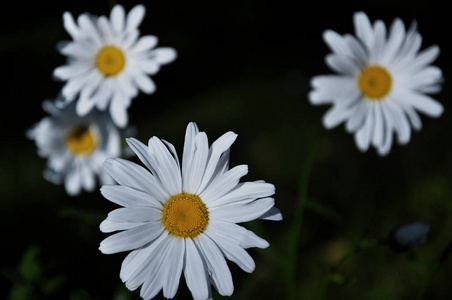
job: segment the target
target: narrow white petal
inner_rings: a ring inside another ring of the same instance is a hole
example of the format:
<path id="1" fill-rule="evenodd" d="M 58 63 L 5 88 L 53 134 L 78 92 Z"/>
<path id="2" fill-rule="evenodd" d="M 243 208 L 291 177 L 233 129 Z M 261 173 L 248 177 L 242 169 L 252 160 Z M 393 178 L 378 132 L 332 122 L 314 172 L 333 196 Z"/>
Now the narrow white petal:
<path id="1" fill-rule="evenodd" d="M 108 20 L 107 17 L 103 16 L 100 16 L 97 20 L 97 27 L 104 43 L 106 44 L 110 42 L 111 42 L 113 34 L 112 29 Z"/>
<path id="2" fill-rule="evenodd" d="M 275 188 L 273 184 L 262 182 L 246 182 L 240 184 L 233 190 L 221 197 L 208 203 L 210 207 L 216 206 L 220 206 L 226 204 L 232 203 L 245 200 L 250 201 L 260 198 L 271 196 L 275 193 Z"/>
<path id="3" fill-rule="evenodd" d="M 237 264 L 240 268 L 246 272 L 250 273 L 254 271 L 255 267 L 254 261 L 250 255 L 241 247 L 236 244 L 224 239 L 215 232 L 211 230 L 206 230 L 206 235 L 212 239 L 215 243 L 221 250 L 225 257 L 230 260 Z"/>
<path id="4" fill-rule="evenodd" d="M 177 164 L 178 170 L 179 168 L 179 173 L 181 172 L 181 168 L 179 160 L 176 149 L 175 148 L 171 143 L 167 141 L 162 139 L 161 141 L 164 143 L 171 153 L 171 154 L 176 162 Z"/>
<path id="5" fill-rule="evenodd" d="M 167 279 L 163 283 L 163 293 L 164 297 L 169 298 L 173 298 L 176 294 L 180 279 L 184 263 L 185 249 L 185 243 L 184 239 L 175 237 L 171 240 L 172 246 L 171 251 L 168 252 L 167 261 L 164 262 L 170 265 L 166 268 L 166 272 L 163 276 Z"/>
<path id="6" fill-rule="evenodd" d="M 209 230 L 215 230 L 215 232 L 225 239 L 236 239 L 239 241 L 239 245 L 245 249 L 254 247 L 261 248 L 267 248 L 269 245 L 269 243 L 255 234 L 255 233 L 239 225 L 229 222 L 218 220 L 212 220 L 209 224 Z"/>
<path id="7" fill-rule="evenodd" d="M 134 138 L 127 138 L 126 141 L 129 146 L 135 153 L 143 164 L 155 175 L 156 171 L 154 167 L 157 163 L 151 155 L 149 148 L 144 144 L 138 140 Z"/>
<path id="8" fill-rule="evenodd" d="M 218 247 L 207 235 L 201 234 L 196 237 L 194 241 L 198 248 L 203 254 L 202 258 L 206 264 L 211 274 L 212 279 L 219 293 L 224 296 L 228 296 L 232 295 L 234 289 L 232 280 L 232 276 L 223 255 Z"/>
<path id="9" fill-rule="evenodd" d="M 346 75 L 353 75 L 358 74 L 360 70 L 360 66 L 354 61 L 350 58 L 334 54 L 330 54 L 326 56 L 325 61 L 326 59 L 326 64 L 332 69 L 337 72 Z"/>
<path id="10" fill-rule="evenodd" d="M 199 252 L 192 239 L 185 239 L 186 250 L 185 254 L 184 265 L 183 270 L 187 285 L 191 292 L 194 299 L 207 299 L 209 294 L 209 284 L 208 277 L 206 273 L 206 269 L 205 264 L 202 259 Z"/>
<path id="11" fill-rule="evenodd" d="M 217 167 L 220 158 L 223 153 L 228 150 L 237 138 L 237 134 L 231 132 L 227 132 L 215 141 L 211 146 L 209 153 L 209 157 L 202 181 L 198 189 L 197 193 L 200 194 L 211 180 L 214 173 Z"/>
<path id="12" fill-rule="evenodd" d="M 246 222 L 257 219 L 269 210 L 270 208 L 274 206 L 274 198 L 262 198 L 246 204 L 236 203 L 225 205 L 211 210 L 210 213 L 212 219 L 216 219 L 226 221 L 237 223 Z"/>
<path id="13" fill-rule="evenodd" d="M 65 12 L 63 15 L 63 21 L 64 27 L 69 34 L 70 34 L 73 39 L 77 39 L 79 35 L 79 31 L 77 26 L 70 12 Z"/>
<path id="14" fill-rule="evenodd" d="M 417 110 L 425 114 L 430 117 L 438 117 L 442 115 L 444 109 L 441 103 L 426 95 L 421 94 L 417 93 L 411 93 L 409 97 L 411 97 L 409 99 L 411 103 L 416 109 Z"/>
<path id="15" fill-rule="evenodd" d="M 374 63 L 379 62 L 382 60 L 382 56 L 386 47 L 386 27 L 382 20 L 377 20 L 374 25 L 375 40 L 374 43 L 373 47 L 370 52 L 369 61 L 369 63 L 373 64 Z"/>
<path id="16" fill-rule="evenodd" d="M 145 15 L 146 10 L 144 5 L 135 5 L 130 11 L 127 16 L 126 25 L 125 31 L 127 32 L 136 29 L 141 23 Z"/>
<path id="17" fill-rule="evenodd" d="M 151 242 L 159 236 L 163 231 L 163 227 L 160 222 L 151 222 L 146 224 L 123 231 L 112 235 L 103 240 L 100 244 L 99 250 L 105 254 L 109 254 L 132 250 L 141 247 L 146 244 Z"/>
<path id="18" fill-rule="evenodd" d="M 173 258 L 169 256 L 173 245 L 174 237 L 168 236 L 155 251 L 149 265 L 147 268 L 148 277 L 147 275 L 140 290 L 140 296 L 144 299 L 150 299 L 156 296 L 160 291 L 163 287 L 164 282 L 168 280 L 165 276 L 166 271 L 170 262 Z"/>
<path id="19" fill-rule="evenodd" d="M 360 128 L 355 135 L 355 141 L 358 148 L 363 152 L 367 151 L 369 147 L 372 137 L 371 135 L 374 131 L 374 117 L 371 106 L 369 106 L 365 117 L 365 121 L 363 127 Z"/>
<path id="20" fill-rule="evenodd" d="M 239 182 L 240 178 L 244 176 L 248 173 L 248 165 L 238 165 L 225 173 L 219 176 L 210 184 L 206 188 L 203 192 L 198 195 L 207 203 L 209 203 L 215 200 L 224 195 L 235 187 L 236 187 Z"/>
<path id="21" fill-rule="evenodd" d="M 190 173 L 189 167 L 192 162 L 195 149 L 194 141 L 197 134 L 198 134 L 199 130 L 195 122 L 190 122 L 187 127 L 186 130 L 184 146 L 183 152 L 182 163 L 182 167 L 183 189 L 187 191 L 187 178 L 189 178 L 189 171 Z"/>
<path id="22" fill-rule="evenodd" d="M 399 144 L 405 144 L 409 142 L 411 135 L 411 129 L 408 121 L 402 110 L 397 102 L 393 101 L 387 101 L 387 103 L 385 103 L 388 107 L 388 113 L 392 114 L 394 127 L 397 133 L 397 139 Z"/>
<path id="23" fill-rule="evenodd" d="M 79 194 L 81 189 L 81 184 L 80 175 L 77 168 L 74 163 L 69 169 L 65 176 L 65 188 L 67 193 L 72 196 Z"/>
<path id="24" fill-rule="evenodd" d="M 393 63 L 395 57 L 396 57 L 405 38 L 405 28 L 403 23 L 401 19 L 397 18 L 392 23 L 386 48 L 383 55 L 381 62 L 385 65 Z"/>
<path id="25" fill-rule="evenodd" d="M 134 55 L 149 51 L 155 47 L 156 46 L 158 42 L 158 38 L 156 36 L 150 35 L 146 35 L 148 36 L 142 36 L 138 41 L 130 50 Z"/>
<path id="26" fill-rule="evenodd" d="M 350 109 L 347 108 L 342 105 L 335 105 L 330 109 L 329 109 L 322 119 L 325 128 L 330 129 L 335 127 L 350 118 Z"/>
<path id="27" fill-rule="evenodd" d="M 117 182 L 121 185 L 126 186 L 146 192 L 155 199 L 162 202 L 169 198 L 170 196 L 167 192 L 163 190 L 159 183 L 151 173 L 142 167 L 132 162 L 118 158 L 108 159 L 104 162 L 103 166 L 106 172 Z"/>
<path id="28" fill-rule="evenodd" d="M 418 71 L 418 70 L 423 68 L 427 65 L 434 61 L 438 56 L 440 52 L 440 50 L 438 46 L 434 45 L 420 52 L 416 58 L 410 64 L 409 69 L 413 71 Z"/>
<path id="29" fill-rule="evenodd" d="M 384 156 L 388 154 L 389 154 L 392 145 L 393 135 L 393 127 L 394 129 L 393 121 L 388 108 L 387 105 L 383 105 L 381 106 L 384 118 L 385 126 L 385 130 L 384 141 L 382 145 L 378 149 L 378 151 L 379 155 Z"/>
<path id="30" fill-rule="evenodd" d="M 123 282 L 126 282 L 126 286 L 130 289 L 133 290 L 139 287 L 143 283 L 149 272 L 153 272 L 148 267 L 151 261 L 155 259 L 155 251 L 160 248 L 163 241 L 167 240 L 169 234 L 164 230 L 154 241 L 147 246 L 140 249 L 134 251 L 127 255 L 123 262 L 121 266 L 120 277 Z"/>
<path id="31" fill-rule="evenodd" d="M 145 74 L 140 72 L 141 73 L 135 74 L 134 73 L 133 79 L 135 83 L 141 91 L 142 91 L 147 94 L 151 94 L 155 92 L 156 88 L 156 86 L 152 79 L 150 78 Z"/>
<path id="32" fill-rule="evenodd" d="M 258 218 L 260 219 L 274 221 L 279 221 L 283 220 L 282 214 L 281 213 L 279 209 L 275 207 L 273 207 L 271 208 L 261 216 Z"/>
<path id="33" fill-rule="evenodd" d="M 154 60 L 149 59 L 147 60 L 140 61 L 140 62 L 137 66 L 145 73 L 149 75 L 153 75 L 157 73 L 160 69 L 160 65 Z"/>
<path id="34" fill-rule="evenodd" d="M 174 48 L 166 47 L 160 47 L 152 51 L 152 53 L 154 56 L 155 60 L 161 64 L 167 64 L 175 60 L 177 56 L 177 52 Z"/>
<path id="35" fill-rule="evenodd" d="M 350 56 L 352 54 L 347 44 L 341 35 L 340 35 L 334 31 L 330 30 L 326 30 L 323 34 L 323 39 L 333 52 L 334 52 L 341 55 Z"/>
<path id="36" fill-rule="evenodd" d="M 119 205 L 126 207 L 152 207 L 160 210 L 162 206 L 160 202 L 152 197 L 147 193 L 137 190 L 127 186 L 113 185 L 104 185 L 100 190 L 103 196 L 107 199 Z"/>
<path id="37" fill-rule="evenodd" d="M 320 76 L 316 76 L 311 79 L 311 84 L 314 88 L 309 94 L 309 101 L 314 105 L 339 102 L 338 99 L 343 97 L 346 98 L 350 97 L 353 98 L 353 94 L 356 94 L 357 89 L 356 87 L 355 78 L 350 76 L 336 75 L 322 75 Z"/>
<path id="38" fill-rule="evenodd" d="M 89 36 L 90 38 L 90 42 L 95 43 L 93 44 L 97 47 L 101 47 L 103 42 L 102 38 L 100 36 L 98 31 L 96 27 L 93 23 L 91 18 L 87 15 L 86 14 L 82 14 L 78 19 L 79 25 L 82 31 L 86 32 Z"/>
<path id="39" fill-rule="evenodd" d="M 112 119 L 117 126 L 123 128 L 127 125 L 128 121 L 127 107 L 130 100 L 125 97 L 127 96 L 120 95 L 120 94 L 116 92 L 113 97 L 110 104 L 110 112 Z"/>
<path id="40" fill-rule="evenodd" d="M 149 152 L 151 156 L 153 156 L 156 162 L 155 164 L 155 170 L 162 183 L 170 195 L 182 192 L 182 185 L 181 172 L 175 158 L 174 158 L 160 139 L 156 137 L 152 137 L 149 141 Z"/>
<path id="41" fill-rule="evenodd" d="M 111 12 L 110 15 L 110 20 L 112 28 L 117 32 L 115 33 L 120 33 L 124 30 L 125 20 L 125 13 L 124 8 L 120 5 L 118 4 L 113 7 Z"/>
<path id="42" fill-rule="evenodd" d="M 88 166 L 87 162 L 83 161 L 80 168 L 81 174 L 81 184 L 83 187 L 85 191 L 87 191 L 91 192 L 95 189 L 96 185 L 95 176 L 94 171 L 91 170 L 89 164 Z M 90 166 L 93 167 L 95 166 Z"/>
<path id="43" fill-rule="evenodd" d="M 84 74 L 92 69 L 92 65 L 82 62 L 76 62 L 78 63 L 74 63 L 58 67 L 53 71 L 53 75 L 59 79 L 64 80 L 66 80 L 72 77 L 82 76 L 86 76 Z"/>
<path id="44" fill-rule="evenodd" d="M 351 107 L 350 117 L 346 123 L 346 131 L 350 133 L 355 132 L 363 126 L 365 121 L 365 117 L 367 114 L 368 107 L 367 103 L 365 99 L 360 99 L 356 104 Z"/>
<path id="45" fill-rule="evenodd" d="M 374 104 L 374 108 L 373 110 L 375 123 L 374 130 L 372 138 L 372 144 L 377 148 L 382 146 L 384 139 L 384 118 L 381 111 L 381 106 L 379 102 Z"/>
<path id="46" fill-rule="evenodd" d="M 116 231 L 120 231 L 140 226 L 146 223 L 142 222 L 138 222 L 134 223 L 128 222 L 115 222 L 105 219 L 107 220 L 102 221 L 99 227 L 101 232 L 108 233 Z"/>
<path id="47" fill-rule="evenodd" d="M 121 207 L 123 208 L 118 208 L 109 212 L 107 219 L 114 222 L 133 222 L 131 223 L 140 222 L 144 222 L 157 221 L 161 219 L 161 210 L 156 208 L 148 207 Z M 160 221 L 156 223 L 162 225 Z"/>
<path id="48" fill-rule="evenodd" d="M 362 12 L 358 12 L 354 14 L 354 22 L 355 30 L 356 34 L 360 40 L 364 42 L 368 49 L 372 49 L 374 41 L 374 34 L 371 23 L 370 22 L 366 14 Z"/>
<path id="49" fill-rule="evenodd" d="M 187 173 L 183 175 L 185 180 L 184 185 L 184 191 L 191 193 L 196 193 L 198 189 L 203 178 L 207 162 L 209 152 L 207 135 L 202 131 L 195 136 L 194 140 L 193 155 L 190 163 L 187 167 Z"/>

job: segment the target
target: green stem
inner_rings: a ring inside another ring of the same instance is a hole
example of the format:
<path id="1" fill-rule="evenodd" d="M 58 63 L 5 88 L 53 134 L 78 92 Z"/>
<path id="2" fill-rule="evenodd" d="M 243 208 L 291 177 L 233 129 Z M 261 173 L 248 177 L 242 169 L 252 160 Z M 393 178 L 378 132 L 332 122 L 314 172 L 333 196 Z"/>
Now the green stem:
<path id="1" fill-rule="evenodd" d="M 298 199 L 294 213 L 293 219 L 290 230 L 289 241 L 289 248 L 287 270 L 287 279 L 289 283 L 289 289 L 288 293 L 289 299 L 297 299 L 297 286 L 296 275 L 297 265 L 299 264 L 298 257 L 298 253 L 301 231 L 301 227 L 303 219 L 303 214 L 307 203 L 308 185 L 312 167 L 314 163 L 316 151 L 318 146 L 318 138 L 316 139 L 308 150 L 306 154 L 300 176 L 298 187 Z"/>

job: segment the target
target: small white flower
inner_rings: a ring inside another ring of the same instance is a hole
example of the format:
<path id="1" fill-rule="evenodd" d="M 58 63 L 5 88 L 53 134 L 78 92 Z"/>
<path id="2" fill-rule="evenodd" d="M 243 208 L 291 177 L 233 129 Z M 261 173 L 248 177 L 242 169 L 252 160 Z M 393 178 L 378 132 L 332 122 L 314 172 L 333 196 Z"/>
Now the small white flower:
<path id="1" fill-rule="evenodd" d="M 86 14 L 81 14 L 77 20 L 77 25 L 69 11 L 63 14 L 64 26 L 74 41 L 60 44 L 60 52 L 69 58 L 67 64 L 54 69 L 54 76 L 58 79 L 67 81 L 62 90 L 63 95 L 70 101 L 77 99 L 76 112 L 83 117 L 94 107 L 104 111 L 110 103 L 109 109 L 116 126 L 124 127 L 128 121 L 127 110 L 132 99 L 137 95 L 140 90 L 147 94 L 153 93 L 156 88 L 154 83 L 148 75 L 155 75 L 159 70 L 161 65 L 171 62 L 176 58 L 176 51 L 172 48 L 161 47 L 154 49 L 157 44 L 157 37 L 150 35 L 139 37 L 138 27 L 145 16 L 145 8 L 142 4 L 135 6 L 126 17 L 124 9 L 121 5 L 115 5 L 112 10 L 109 19 L 105 16 L 96 17 Z"/>
<path id="2" fill-rule="evenodd" d="M 148 170 L 132 162 L 121 159 L 109 159 L 105 161 L 104 168 L 119 185 L 107 185 L 102 187 L 101 192 L 107 199 L 124 207 L 111 211 L 99 227 L 102 232 L 122 231 L 107 238 L 100 243 L 100 250 L 106 254 L 134 250 L 123 260 L 120 277 L 131 291 L 141 286 L 141 297 L 145 299 L 154 298 L 162 288 L 164 297 L 171 298 L 175 296 L 182 271 L 194 299 L 211 299 L 211 281 L 221 295 L 231 295 L 233 291 L 233 281 L 225 257 L 235 263 L 246 272 L 252 272 L 255 267 L 254 261 L 244 249 L 252 247 L 265 248 L 269 246 L 267 242 L 250 231 L 236 224 L 256 219 L 281 220 L 282 216 L 274 206 L 274 199 L 270 197 L 275 191 L 274 185 L 260 181 L 239 183 L 240 178 L 248 172 L 247 165 L 239 165 L 229 170 L 229 150 L 237 135 L 230 131 L 222 136 L 209 147 L 206 133 L 198 131 L 196 124 L 190 123 L 187 128 L 181 165 L 173 145 L 156 137 L 150 138 L 148 147 L 135 139 L 127 139 L 128 143 Z"/>
<path id="3" fill-rule="evenodd" d="M 367 151 L 370 145 L 374 146 L 380 155 L 388 155 L 395 131 L 399 145 L 409 143 L 411 133 L 411 126 L 416 130 L 420 130 L 422 126 L 418 111 L 432 117 L 439 117 L 443 111 L 443 107 L 439 102 L 424 94 L 440 92 L 443 72 L 437 67 L 429 65 L 439 54 L 439 47 L 432 46 L 420 52 L 421 38 L 414 23 L 406 32 L 403 22 L 399 19 L 395 19 L 388 33 L 383 22 L 378 20 L 371 24 L 365 13 L 359 12 L 354 15 L 356 37 L 348 34 L 342 36 L 331 30 L 326 30 L 322 36 L 333 52 L 326 57 L 327 66 L 340 74 L 316 76 L 311 81 L 313 88 L 309 95 L 310 102 L 314 105 L 332 103 L 333 107 L 326 113 L 323 119 L 324 126 L 329 129 L 345 122 L 346 131 L 354 134 L 357 147 L 362 151 Z"/>
<path id="4" fill-rule="evenodd" d="M 56 184 L 64 183 L 68 195 L 78 195 L 82 189 L 86 191 L 93 191 L 96 186 L 96 175 L 102 184 L 114 182 L 110 176 L 101 168 L 105 159 L 119 156 L 121 151 L 120 136 L 108 113 L 93 110 L 82 118 L 75 113 L 75 102 L 64 107 L 60 107 L 61 102 L 53 103 L 45 100 L 42 107 L 51 115 L 44 118 L 28 132 L 28 137 L 35 141 L 40 156 L 48 159 L 44 177 L 48 180 Z"/>

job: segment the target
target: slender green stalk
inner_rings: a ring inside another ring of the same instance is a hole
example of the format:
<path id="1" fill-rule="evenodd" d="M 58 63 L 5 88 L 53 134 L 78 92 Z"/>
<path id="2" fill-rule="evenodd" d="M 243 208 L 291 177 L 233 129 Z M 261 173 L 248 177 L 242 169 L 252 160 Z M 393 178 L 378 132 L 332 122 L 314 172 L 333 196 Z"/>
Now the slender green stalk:
<path id="1" fill-rule="evenodd" d="M 289 286 L 288 293 L 288 299 L 297 299 L 297 287 L 296 274 L 297 266 L 299 263 L 298 254 L 302 223 L 303 219 L 303 214 L 307 203 L 308 187 L 309 179 L 314 161 L 316 152 L 318 145 L 318 137 L 311 145 L 306 154 L 303 164 L 298 185 L 298 196 L 290 231 L 289 240 L 288 262 L 286 270 L 287 274 L 286 274 Z"/>

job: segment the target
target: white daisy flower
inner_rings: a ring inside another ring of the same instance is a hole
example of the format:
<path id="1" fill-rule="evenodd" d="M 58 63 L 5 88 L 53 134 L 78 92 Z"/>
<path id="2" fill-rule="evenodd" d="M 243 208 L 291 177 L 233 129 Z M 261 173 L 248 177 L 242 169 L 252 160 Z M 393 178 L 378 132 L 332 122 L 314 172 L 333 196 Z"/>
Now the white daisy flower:
<path id="1" fill-rule="evenodd" d="M 255 267 L 254 261 L 244 249 L 252 247 L 265 248 L 269 246 L 267 242 L 250 231 L 236 224 L 257 219 L 282 220 L 281 213 L 274 206 L 274 199 L 270 197 L 275 191 L 274 185 L 261 181 L 239 183 L 240 178 L 248 172 L 247 165 L 239 165 L 229 170 L 229 150 L 238 135 L 228 131 L 209 147 L 206 133 L 198 131 L 196 124 L 190 123 L 186 130 L 184 150 L 181 165 L 173 145 L 156 137 L 152 137 L 147 146 L 135 139 L 127 139 L 128 143 L 148 170 L 132 162 L 121 159 L 110 159 L 105 161 L 104 168 L 120 185 L 106 185 L 101 188 L 101 192 L 107 199 L 124 207 L 112 211 L 99 227 L 102 232 L 122 231 L 107 238 L 100 243 L 100 250 L 107 254 L 133 250 L 123 261 L 119 276 L 130 290 L 134 290 L 141 286 L 141 297 L 145 299 L 154 298 L 162 288 L 164 297 L 171 298 L 175 296 L 182 271 L 194 299 L 211 299 L 211 281 L 221 295 L 231 295 L 233 291 L 233 281 L 225 257 L 235 263 L 246 272 L 252 272 Z"/>
<path id="2" fill-rule="evenodd" d="M 138 28 L 145 14 L 145 8 L 142 4 L 135 6 L 126 16 L 124 9 L 121 5 L 115 5 L 112 9 L 109 20 L 106 16 L 94 17 L 85 13 L 80 15 L 77 20 L 77 25 L 70 12 L 65 12 L 63 16 L 64 26 L 72 38 L 72 42 L 66 42 L 59 46 L 60 52 L 68 57 L 68 63 L 55 69 L 54 76 L 58 79 L 67 81 L 62 90 L 63 95 L 70 101 L 77 99 L 76 111 L 79 115 L 84 116 L 94 107 L 104 111 L 110 103 L 109 109 L 116 126 L 124 127 L 128 121 L 127 110 L 132 99 L 137 95 L 140 90 L 147 94 L 153 93 L 157 87 L 148 75 L 155 75 L 159 70 L 161 65 L 172 62 L 176 57 L 176 52 L 173 48 L 163 47 L 154 49 L 158 41 L 157 37 L 150 35 L 140 37 Z"/>
<path id="3" fill-rule="evenodd" d="M 422 39 L 416 28 L 415 22 L 406 32 L 403 22 L 399 19 L 395 19 L 388 33 L 383 22 L 379 19 L 372 25 L 365 13 L 359 12 L 354 15 L 356 37 L 348 34 L 342 36 L 331 30 L 326 30 L 322 36 L 333 52 L 326 57 L 327 66 L 340 74 L 316 76 L 311 81 L 313 88 L 309 95 L 310 102 L 314 105 L 332 103 L 333 107 L 326 113 L 323 119 L 324 126 L 328 129 L 335 127 L 344 121 L 347 132 L 354 133 L 356 146 L 362 151 L 367 151 L 370 145 L 374 146 L 380 155 L 388 154 L 392 145 L 393 133 L 396 133 L 398 144 L 405 144 L 409 142 L 411 134 L 411 126 L 416 130 L 421 130 L 422 124 L 418 112 L 434 117 L 439 117 L 443 111 L 443 105 L 425 94 L 439 92 L 441 88 L 442 72 L 438 67 L 429 65 L 440 53 L 439 46 L 432 46 L 419 52 Z"/>
<path id="4" fill-rule="evenodd" d="M 100 183 L 105 184 L 114 182 L 110 176 L 101 168 L 105 159 L 119 156 L 121 152 L 120 135 L 107 113 L 93 110 L 82 118 L 76 114 L 74 102 L 62 108 L 57 102 L 44 101 L 43 108 L 51 115 L 44 118 L 28 132 L 28 137 L 35 141 L 40 156 L 48 159 L 44 177 L 48 180 L 56 184 L 64 183 L 68 195 L 78 195 L 82 189 L 86 191 L 93 191 L 96 186 L 96 177 L 99 178 Z"/>

